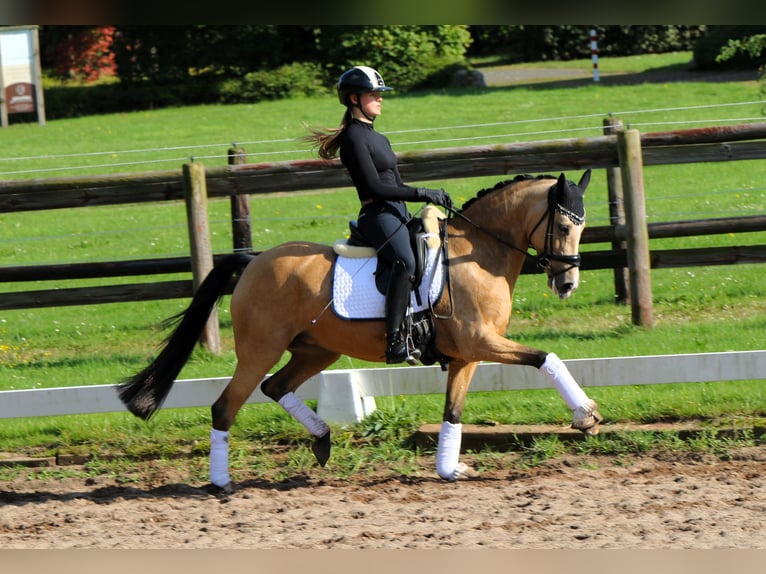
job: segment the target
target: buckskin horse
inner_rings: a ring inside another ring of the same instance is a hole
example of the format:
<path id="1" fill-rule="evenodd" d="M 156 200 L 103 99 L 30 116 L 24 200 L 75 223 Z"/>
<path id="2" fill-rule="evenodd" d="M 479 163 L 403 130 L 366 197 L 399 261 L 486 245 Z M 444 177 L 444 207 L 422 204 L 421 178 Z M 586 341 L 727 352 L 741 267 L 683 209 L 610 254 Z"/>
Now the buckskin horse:
<path id="1" fill-rule="evenodd" d="M 595 402 L 586 395 L 557 355 L 506 339 L 511 314 L 513 290 L 531 246 L 537 252 L 537 264 L 545 271 L 549 288 L 561 299 L 567 299 L 578 287 L 580 258 L 578 249 L 585 222 L 583 198 L 592 171 L 586 170 L 577 184 L 561 176 L 520 176 L 483 190 L 440 223 L 445 286 L 428 308 L 433 320 L 433 344 L 447 373 L 446 398 L 436 454 L 436 471 L 441 478 L 452 481 L 476 475 L 472 468 L 459 461 L 462 412 L 472 377 L 480 361 L 530 366 L 545 372 L 573 414 L 572 427 L 594 436 L 602 419 Z M 234 276 L 239 276 L 230 301 L 237 365 L 230 381 L 212 407 L 212 427 L 210 437 L 210 480 L 226 493 L 233 490 L 228 464 L 229 432 L 241 407 L 260 383 L 263 393 L 278 403 L 313 435 L 312 450 L 322 467 L 330 457 L 330 427 L 294 393 L 301 384 L 345 355 L 369 361 L 384 361 L 385 337 L 383 319 L 349 320 L 327 310 L 333 300 L 333 270 L 337 255 L 329 245 L 298 241 L 281 244 L 257 255 L 233 254 L 220 259 L 200 286 L 187 309 L 176 317 L 179 322 L 154 360 L 145 369 L 118 385 L 119 398 L 134 415 L 147 420 L 159 409 L 194 348 L 210 314 Z M 287 350 L 291 355 L 287 363 L 270 377 L 265 376 Z"/>

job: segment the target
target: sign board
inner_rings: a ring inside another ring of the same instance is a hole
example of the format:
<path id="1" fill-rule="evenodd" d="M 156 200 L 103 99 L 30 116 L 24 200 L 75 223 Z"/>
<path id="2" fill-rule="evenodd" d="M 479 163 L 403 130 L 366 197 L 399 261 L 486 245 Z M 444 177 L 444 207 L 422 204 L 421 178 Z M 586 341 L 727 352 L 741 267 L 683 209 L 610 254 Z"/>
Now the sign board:
<path id="1" fill-rule="evenodd" d="M 9 26 L 0 28 L 0 116 L 2 127 L 8 126 L 8 114 L 37 112 L 40 125 L 45 124 L 42 83 L 40 67 L 38 29 L 32 26 Z"/>

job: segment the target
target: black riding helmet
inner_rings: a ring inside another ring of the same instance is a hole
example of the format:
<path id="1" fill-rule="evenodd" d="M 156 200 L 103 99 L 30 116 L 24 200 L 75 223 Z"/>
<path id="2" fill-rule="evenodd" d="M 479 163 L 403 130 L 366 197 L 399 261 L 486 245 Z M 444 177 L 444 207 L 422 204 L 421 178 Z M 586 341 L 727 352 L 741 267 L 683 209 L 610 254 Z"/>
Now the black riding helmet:
<path id="1" fill-rule="evenodd" d="M 378 91 L 380 92 L 393 90 L 392 88 L 386 85 L 381 75 L 375 70 L 366 66 L 357 66 L 346 71 L 340 76 L 337 87 L 338 95 L 340 103 L 347 107 L 351 106 L 349 96 L 354 93 L 359 94 L 366 92 Z"/>

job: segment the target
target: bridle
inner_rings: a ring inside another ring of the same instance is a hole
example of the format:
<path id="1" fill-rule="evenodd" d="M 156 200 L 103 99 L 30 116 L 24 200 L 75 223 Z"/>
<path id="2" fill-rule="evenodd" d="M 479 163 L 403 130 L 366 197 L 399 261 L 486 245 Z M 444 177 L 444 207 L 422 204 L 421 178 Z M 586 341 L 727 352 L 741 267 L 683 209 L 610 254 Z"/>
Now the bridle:
<path id="1" fill-rule="evenodd" d="M 536 266 L 541 269 L 550 271 L 552 261 L 569 264 L 569 266 L 552 274 L 553 277 L 580 266 L 581 257 L 579 254 L 573 255 L 559 255 L 552 253 L 553 247 L 553 229 L 555 225 L 555 212 L 558 212 L 570 219 L 577 226 L 584 224 L 585 217 L 576 214 L 560 205 L 555 198 L 557 183 L 550 187 L 548 191 L 548 208 L 531 231 L 528 242 L 531 247 L 531 238 L 539 226 L 547 219 L 546 236 L 542 253 L 537 254 Z M 532 257 L 528 250 L 519 247 L 496 233 L 485 228 L 476 223 L 459 211 L 453 209 L 449 209 L 450 214 L 459 217 L 477 229 L 492 237 L 497 241 L 506 246 L 523 254 L 528 257 Z"/>
<path id="2" fill-rule="evenodd" d="M 555 212 L 558 212 L 568 218 L 574 224 L 578 226 L 584 224 L 584 216 L 579 216 L 557 203 L 555 199 L 555 195 L 556 183 L 548 191 L 548 209 L 535 226 L 530 235 L 530 239 L 546 217 L 548 218 L 543 253 L 538 255 L 537 260 L 537 266 L 542 269 L 550 269 L 552 261 L 555 261 L 569 264 L 569 266 L 553 274 L 555 276 L 566 272 L 573 268 L 579 268 L 581 259 L 580 254 L 572 255 L 557 255 L 552 253 L 553 245 L 553 229 L 555 225 Z"/>
<path id="3" fill-rule="evenodd" d="M 585 220 L 584 216 L 579 216 L 558 203 L 555 198 L 557 183 L 548 189 L 548 206 L 545 212 L 530 233 L 528 243 L 531 247 L 531 238 L 547 216 L 548 220 L 545 240 L 542 254 L 538 252 L 536 264 L 540 269 L 548 271 L 550 277 L 553 278 L 574 268 L 579 268 L 581 259 L 580 255 L 557 255 L 552 253 L 553 245 L 553 229 L 555 225 L 554 214 L 558 212 L 570 219 L 577 226 L 582 225 Z M 470 219 L 463 213 L 451 207 L 443 206 L 448 213 L 448 217 L 457 216 L 480 231 L 488 235 L 500 243 L 524 255 L 528 258 L 534 257 L 527 250 L 519 247 L 510 241 L 494 232 L 483 227 Z M 448 251 L 448 226 L 445 222 L 441 230 L 441 251 L 445 265 L 449 266 Z M 431 312 L 437 319 L 450 319 L 453 313 L 450 274 L 446 273 L 446 280 L 450 303 L 450 312 L 445 315 L 438 315 L 432 305 Z M 569 266 L 555 273 L 551 271 L 551 261 L 568 263 Z"/>

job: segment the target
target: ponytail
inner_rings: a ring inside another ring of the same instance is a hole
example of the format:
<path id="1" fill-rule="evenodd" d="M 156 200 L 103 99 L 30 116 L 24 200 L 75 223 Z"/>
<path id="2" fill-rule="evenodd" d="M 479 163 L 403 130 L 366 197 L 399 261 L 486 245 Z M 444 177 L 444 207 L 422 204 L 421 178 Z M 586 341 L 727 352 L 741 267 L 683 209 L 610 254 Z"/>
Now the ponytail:
<path id="1" fill-rule="evenodd" d="M 308 127 L 310 134 L 304 137 L 303 140 L 309 142 L 316 151 L 318 156 L 323 159 L 333 159 L 337 157 L 341 141 L 341 137 L 346 127 L 348 126 L 352 119 L 351 111 L 348 107 L 338 128 L 316 128 Z"/>

